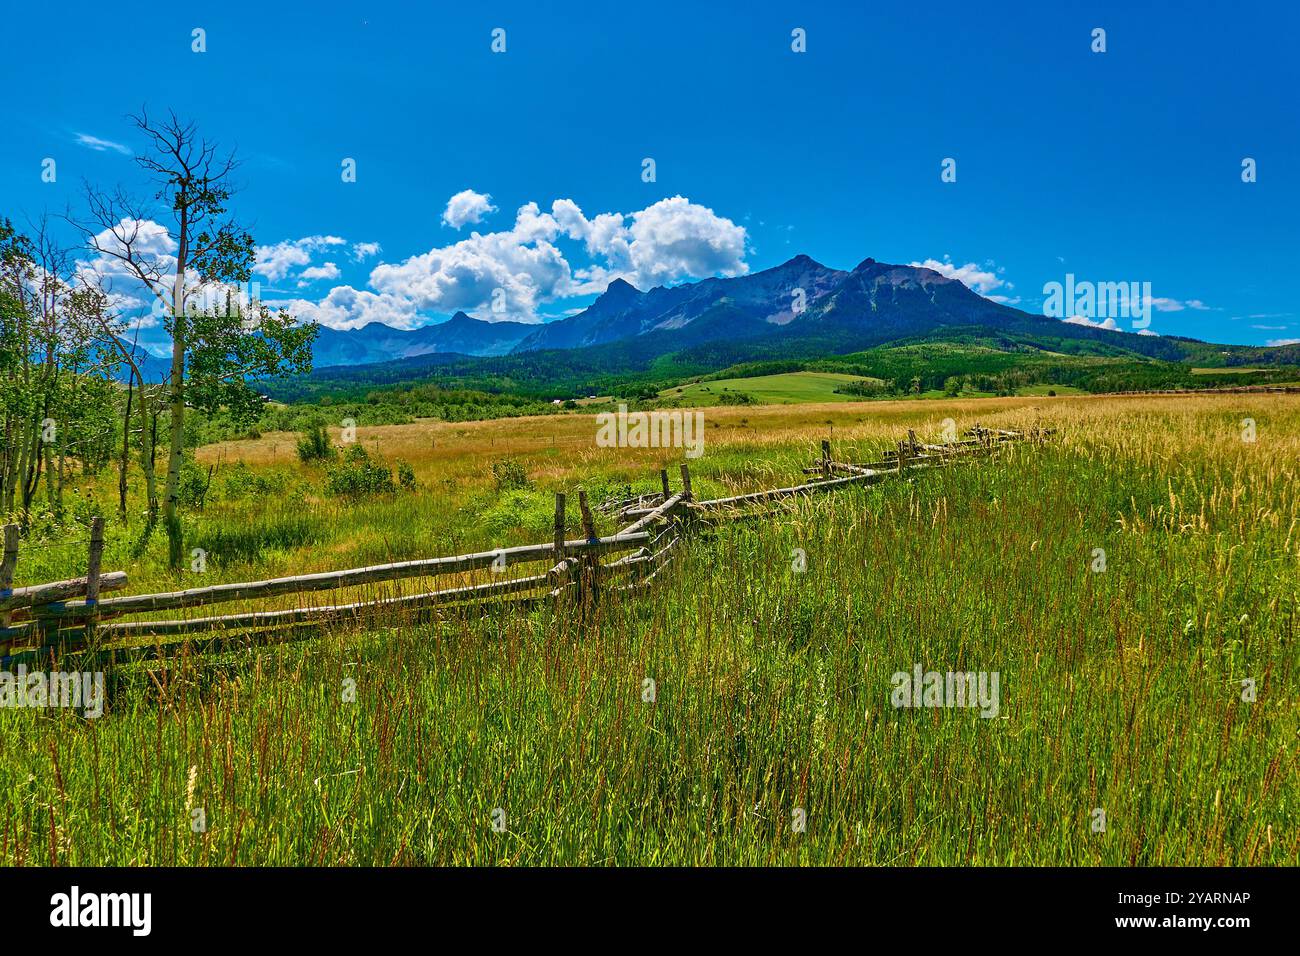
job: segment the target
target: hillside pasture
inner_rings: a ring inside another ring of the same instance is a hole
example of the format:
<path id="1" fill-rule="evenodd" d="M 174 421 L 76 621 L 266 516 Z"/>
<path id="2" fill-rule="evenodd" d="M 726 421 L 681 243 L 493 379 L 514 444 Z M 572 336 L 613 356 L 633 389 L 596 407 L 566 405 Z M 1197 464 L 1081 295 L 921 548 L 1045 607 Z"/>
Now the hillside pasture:
<path id="1" fill-rule="evenodd" d="M 7 864 L 1004 864 L 1293 864 L 1300 854 L 1300 806 L 1295 749 L 1300 717 L 1296 621 L 1300 618 L 1300 404 L 1293 396 L 1227 395 L 1210 397 L 1054 398 L 811 404 L 705 409 L 706 453 L 691 464 L 698 497 L 791 484 L 828 436 L 839 459 L 865 462 L 910 429 L 935 438 L 944 424 L 1056 427 L 1048 444 L 1007 449 L 996 459 L 789 504 L 760 521 L 697 530 L 677 563 L 644 595 L 607 598 L 586 618 L 549 608 L 336 628 L 297 644 L 113 670 L 106 714 L 97 721 L 67 710 L 0 709 L 0 862 Z M 419 489 L 347 503 L 322 494 L 318 469 L 297 463 L 291 434 L 202 448 L 199 462 L 283 479 L 283 492 L 213 499 L 187 526 L 194 541 L 217 542 L 206 574 L 170 576 L 153 547 L 136 560 L 128 553 L 133 527 L 110 522 L 106 569 L 126 568 L 131 592 L 333 568 L 546 539 L 553 491 L 585 488 L 594 498 L 658 486 L 657 469 L 680 461 L 674 450 L 598 448 L 591 414 L 361 428 L 356 439 L 382 457 L 411 463 Z M 999 674 L 1000 698 L 995 717 L 967 709 L 897 709 L 890 698 L 896 676 L 917 667 Z M 43 549 L 25 546 L 18 584 L 79 572 L 85 543 L 73 532 Z M 520 463 L 527 482 L 500 488 L 489 466 L 502 458 Z"/>

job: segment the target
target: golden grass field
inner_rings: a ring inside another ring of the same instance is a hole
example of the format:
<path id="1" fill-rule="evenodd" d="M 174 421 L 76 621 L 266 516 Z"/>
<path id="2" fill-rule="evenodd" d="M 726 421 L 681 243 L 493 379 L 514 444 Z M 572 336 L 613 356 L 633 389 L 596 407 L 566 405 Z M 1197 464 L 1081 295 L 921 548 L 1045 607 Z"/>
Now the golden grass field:
<path id="1" fill-rule="evenodd" d="M 0 860 L 6 863 L 315 864 L 1294 864 L 1300 855 L 1300 655 L 1296 654 L 1300 599 L 1300 399 L 1287 395 L 1007 398 L 705 409 L 705 453 L 691 464 L 697 497 L 797 483 L 827 436 L 840 460 L 867 461 L 907 432 L 936 438 L 942 423 L 1055 427 L 1048 442 L 1006 448 L 993 459 L 784 505 L 762 521 L 701 530 L 644 595 L 606 600 L 586 619 L 548 608 L 339 628 L 297 645 L 189 659 L 114 674 L 105 718 L 0 711 Z M 360 443 L 413 466 L 419 489 L 350 503 L 323 495 L 320 468 L 298 464 L 291 434 L 199 448 L 199 462 L 288 476 L 284 494 L 214 498 L 186 526 L 214 555 L 206 575 L 175 575 L 162 568 L 160 539 L 139 559 L 128 553 L 134 524 L 110 523 L 105 568 L 126 568 L 132 593 L 549 541 L 553 492 L 657 490 L 660 466 L 676 475 L 679 450 L 596 448 L 593 416 L 575 414 L 463 424 L 425 423 L 359 429 Z M 997 720 L 966 711 L 891 708 L 890 675 L 916 665 L 1000 672 L 1004 698 Z M 46 579 L 80 570 L 85 541 L 74 532 L 31 560 Z M 532 487 L 497 491 L 489 465 L 506 457 L 521 462 Z M 200 834 L 187 823 L 198 806 L 208 823 Z M 807 553 L 806 572 L 792 570 L 794 550 Z"/>

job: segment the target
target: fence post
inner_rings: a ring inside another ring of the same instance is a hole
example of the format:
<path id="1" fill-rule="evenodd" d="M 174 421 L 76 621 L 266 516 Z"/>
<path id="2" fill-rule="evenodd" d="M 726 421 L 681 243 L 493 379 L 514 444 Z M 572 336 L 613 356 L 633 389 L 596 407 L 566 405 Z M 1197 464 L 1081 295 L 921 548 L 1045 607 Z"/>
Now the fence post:
<path id="1" fill-rule="evenodd" d="M 666 501 L 671 495 L 668 473 L 666 469 L 661 469 L 660 473 L 662 492 L 662 500 Z"/>
<path id="2" fill-rule="evenodd" d="M 554 541 L 555 560 L 558 564 L 564 558 L 565 546 L 565 495 L 561 492 L 556 492 L 555 497 L 554 530 Z"/>
<path id="3" fill-rule="evenodd" d="M 101 515 L 92 518 L 87 570 L 86 608 L 88 612 L 86 620 L 86 638 L 88 642 L 93 639 L 96 620 L 98 615 L 95 609 L 100 589 L 100 579 L 104 538 L 104 520 Z"/>
<path id="4" fill-rule="evenodd" d="M 908 431 L 908 439 L 910 447 L 910 452 L 913 457 L 919 454 L 919 450 L 915 430 L 910 428 Z"/>
<path id="5" fill-rule="evenodd" d="M 15 524 L 5 524 L 3 531 L 4 542 L 3 558 L 0 562 L 0 599 L 6 599 L 11 596 L 13 580 L 18 557 L 19 541 L 19 527 Z M 11 616 L 9 611 L 0 611 L 0 627 L 8 627 Z M 5 644 L 4 639 L 0 637 L 0 647 Z"/>
<path id="6" fill-rule="evenodd" d="M 683 499 L 690 502 L 693 498 L 689 468 L 687 463 L 683 462 L 680 467 L 683 489 Z"/>
<path id="7" fill-rule="evenodd" d="M 589 508 L 588 501 L 584 490 L 580 489 L 578 493 L 579 497 L 579 506 L 584 534 L 588 541 L 596 540 L 598 536 L 595 528 L 593 515 Z"/>
<path id="8" fill-rule="evenodd" d="M 822 474 L 824 478 L 829 478 L 831 473 L 831 469 L 830 465 L 831 461 L 830 442 L 826 439 L 821 440 L 822 458 L 821 464 L 822 468 Z"/>

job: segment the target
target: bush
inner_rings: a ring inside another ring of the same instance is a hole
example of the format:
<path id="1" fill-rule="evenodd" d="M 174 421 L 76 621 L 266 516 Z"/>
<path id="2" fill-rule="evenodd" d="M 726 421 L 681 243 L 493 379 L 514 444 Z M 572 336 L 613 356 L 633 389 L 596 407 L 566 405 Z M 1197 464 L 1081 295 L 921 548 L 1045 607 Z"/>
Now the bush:
<path id="1" fill-rule="evenodd" d="M 337 451 L 330 441 L 326 427 L 323 422 L 317 421 L 309 424 L 297 442 L 297 453 L 300 460 L 304 463 L 315 461 L 331 461 L 335 459 Z"/>
<path id="2" fill-rule="evenodd" d="M 498 494 L 514 490 L 526 490 L 531 487 L 531 483 L 521 463 L 513 459 L 499 459 L 491 464 L 491 470 L 495 481 Z"/>
<path id="3" fill-rule="evenodd" d="M 404 490 L 411 491 L 417 489 L 417 482 L 412 466 L 408 463 L 399 459 L 396 464 L 398 484 Z"/>
<path id="4" fill-rule="evenodd" d="M 221 473 L 221 485 L 223 497 L 229 500 L 238 500 L 251 497 L 261 498 L 286 494 L 291 484 L 291 477 L 282 471 L 257 472 L 251 469 L 242 461 Z"/>
<path id="5" fill-rule="evenodd" d="M 381 461 L 372 458 L 361 444 L 352 444 L 339 463 L 330 467 L 327 472 L 325 490 L 329 495 L 353 498 L 379 494 L 391 493 L 396 490 L 391 469 Z"/>
<path id="6" fill-rule="evenodd" d="M 203 468 L 192 459 L 187 457 L 182 462 L 178 484 L 178 493 L 181 504 L 186 507 L 203 509 L 211 480 L 211 471 Z"/>

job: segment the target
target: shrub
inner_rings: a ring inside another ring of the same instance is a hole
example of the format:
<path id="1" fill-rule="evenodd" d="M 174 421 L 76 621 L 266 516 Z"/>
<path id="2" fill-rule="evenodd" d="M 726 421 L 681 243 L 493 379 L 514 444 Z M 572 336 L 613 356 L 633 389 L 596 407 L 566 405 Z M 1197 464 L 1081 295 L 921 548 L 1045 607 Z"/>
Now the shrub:
<path id="1" fill-rule="evenodd" d="M 328 468 L 325 489 L 329 495 L 354 498 L 394 492 L 396 488 L 391 469 L 380 460 L 373 459 L 361 444 L 352 444 L 339 463 Z"/>
<path id="2" fill-rule="evenodd" d="M 181 504 L 186 507 L 202 509 L 206 500 L 212 475 L 210 469 L 204 469 L 189 457 L 183 459 L 178 482 L 178 493 Z"/>
<path id="3" fill-rule="evenodd" d="M 496 489 L 498 493 L 516 490 L 525 490 L 531 487 L 531 483 L 521 463 L 513 459 L 498 459 L 492 463 L 491 469 L 496 485 Z"/>
<path id="4" fill-rule="evenodd" d="M 315 461 L 332 461 L 337 456 L 337 451 L 330 441 L 326 427 L 323 422 L 317 421 L 309 424 L 299 439 L 297 445 L 297 453 L 300 460 L 304 463 Z"/>
<path id="5" fill-rule="evenodd" d="M 417 483 L 414 471 L 410 464 L 399 459 L 396 464 L 398 484 L 404 490 L 411 491 L 417 489 Z"/>
<path id="6" fill-rule="evenodd" d="M 242 461 L 221 473 L 221 485 L 223 497 L 229 500 L 238 500 L 251 497 L 263 498 L 286 493 L 291 485 L 291 477 L 282 471 L 257 472 L 251 469 Z"/>

